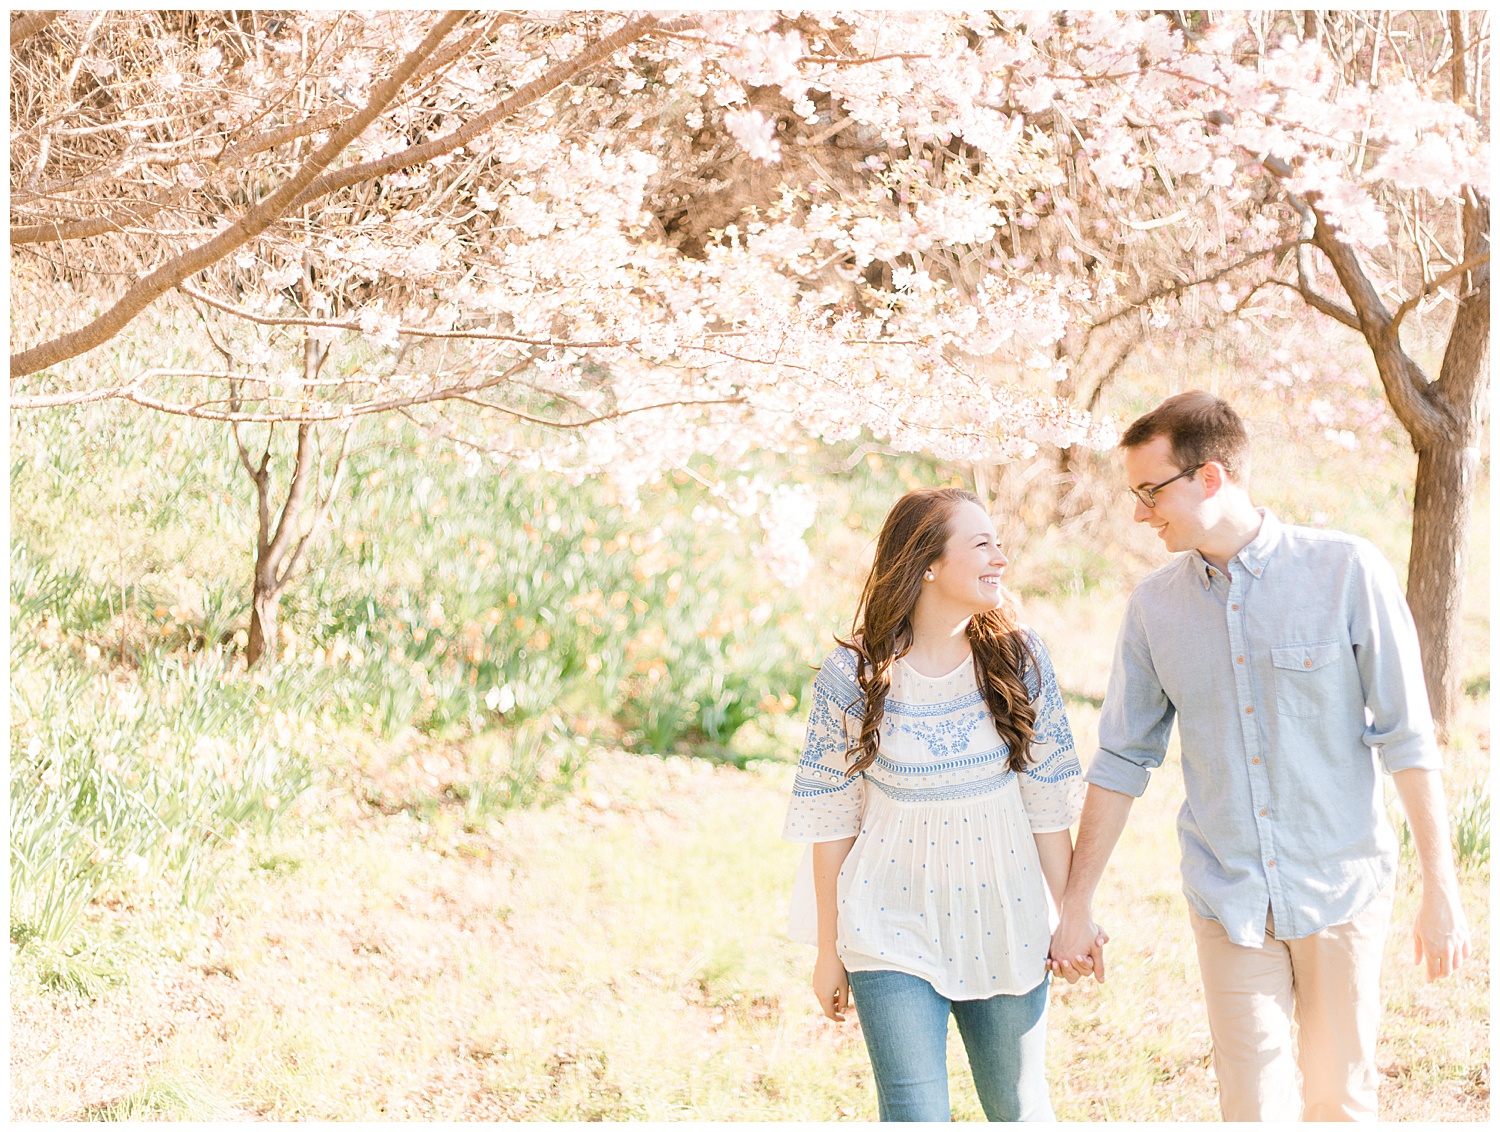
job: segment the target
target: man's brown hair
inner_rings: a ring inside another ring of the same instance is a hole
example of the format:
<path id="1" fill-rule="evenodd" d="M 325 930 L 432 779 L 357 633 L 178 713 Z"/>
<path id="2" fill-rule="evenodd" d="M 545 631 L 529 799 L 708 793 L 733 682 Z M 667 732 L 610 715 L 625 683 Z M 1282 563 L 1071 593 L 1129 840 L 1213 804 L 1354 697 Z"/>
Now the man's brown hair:
<path id="1" fill-rule="evenodd" d="M 1213 460 L 1220 463 L 1232 480 L 1243 487 L 1247 485 L 1250 466 L 1249 438 L 1241 418 L 1226 401 L 1207 392 L 1194 390 L 1170 397 L 1132 423 L 1125 432 L 1118 446 L 1127 449 L 1137 448 L 1162 435 L 1168 439 L 1174 463 L 1182 470 Z"/>

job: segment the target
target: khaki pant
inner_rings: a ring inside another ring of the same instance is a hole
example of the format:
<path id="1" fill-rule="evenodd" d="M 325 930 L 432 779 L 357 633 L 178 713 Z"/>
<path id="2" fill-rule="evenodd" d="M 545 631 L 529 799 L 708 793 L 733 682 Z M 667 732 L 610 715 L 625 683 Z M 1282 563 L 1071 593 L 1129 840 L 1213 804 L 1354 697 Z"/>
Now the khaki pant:
<path id="1" fill-rule="evenodd" d="M 1223 1119 L 1227 1121 L 1376 1120 L 1377 1114 L 1376 1040 L 1380 1017 L 1380 967 L 1391 911 L 1391 895 L 1386 893 L 1356 919 L 1300 939 L 1275 940 L 1269 915 L 1261 948 L 1232 944 L 1220 924 L 1190 911 L 1202 975 Z M 1293 1019 L 1298 1032 L 1297 1055 L 1293 1055 Z"/>

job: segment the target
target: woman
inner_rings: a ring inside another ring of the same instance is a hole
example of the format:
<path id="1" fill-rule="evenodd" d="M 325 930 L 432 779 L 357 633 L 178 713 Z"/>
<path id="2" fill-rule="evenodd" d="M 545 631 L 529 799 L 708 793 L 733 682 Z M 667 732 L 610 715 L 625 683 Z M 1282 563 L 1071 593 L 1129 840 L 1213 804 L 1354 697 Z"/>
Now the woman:
<path id="1" fill-rule="evenodd" d="M 828 657 L 819 673 L 784 837 L 812 843 L 793 911 L 793 934 L 805 939 L 815 918 L 818 952 L 812 984 L 826 1015 L 841 1022 L 853 995 L 872 1062 L 882 1120 L 950 1120 L 945 1040 L 950 1011 L 957 1019 L 984 1112 L 992 1120 L 1053 1120 L 1044 1073 L 1050 890 L 1056 902 L 1065 889 L 1072 851 L 1069 829 L 1081 810 L 1082 778 L 1050 660 L 1038 637 L 1017 623 L 1000 582 L 1006 562 L 989 516 L 967 491 L 945 488 L 910 491 L 894 505 L 883 526 L 849 639 Z"/>

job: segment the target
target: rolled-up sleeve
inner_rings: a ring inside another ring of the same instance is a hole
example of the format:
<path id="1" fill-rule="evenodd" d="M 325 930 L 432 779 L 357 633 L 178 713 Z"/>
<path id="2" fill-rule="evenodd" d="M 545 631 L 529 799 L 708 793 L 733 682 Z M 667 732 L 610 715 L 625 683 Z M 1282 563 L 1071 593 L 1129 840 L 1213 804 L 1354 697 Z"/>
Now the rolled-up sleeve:
<path id="1" fill-rule="evenodd" d="M 1028 688 L 1036 714 L 1026 769 L 1017 777 L 1021 798 L 1033 833 L 1054 832 L 1072 827 L 1081 812 L 1085 785 L 1050 654 L 1035 633 L 1028 635 L 1028 644 L 1037 665 L 1027 673 Z"/>
<path id="2" fill-rule="evenodd" d="M 828 657 L 813 684 L 813 702 L 808 720 L 806 740 L 800 755 L 782 837 L 792 842 L 816 842 L 837 840 L 858 835 L 863 806 L 864 774 L 847 775 L 848 754 L 857 739 L 862 706 L 855 694 L 858 685 L 853 685 L 852 660 L 840 651 Z"/>
<path id="3" fill-rule="evenodd" d="M 1158 678 L 1137 604 L 1137 595 L 1131 597 L 1117 640 L 1114 661 L 1099 724 L 1099 745 L 1086 776 L 1088 783 L 1136 798 L 1144 793 L 1152 770 L 1162 765 L 1175 711 Z"/>
<path id="4" fill-rule="evenodd" d="M 1350 635 L 1364 695 L 1367 724 L 1363 737 L 1366 745 L 1377 750 L 1386 773 L 1409 769 L 1441 769 L 1441 761 L 1425 683 L 1418 640 L 1413 620 L 1392 568 L 1381 555 L 1362 547 L 1357 559 L 1361 589 L 1350 609 Z"/>

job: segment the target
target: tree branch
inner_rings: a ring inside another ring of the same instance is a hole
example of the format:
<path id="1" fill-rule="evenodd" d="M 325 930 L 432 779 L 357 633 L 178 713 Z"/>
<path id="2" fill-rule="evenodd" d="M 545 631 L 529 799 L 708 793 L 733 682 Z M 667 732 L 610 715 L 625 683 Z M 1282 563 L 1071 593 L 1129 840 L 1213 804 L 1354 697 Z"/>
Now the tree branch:
<path id="1" fill-rule="evenodd" d="M 424 393 L 357 404 L 340 405 L 325 403 L 319 408 L 282 412 L 253 413 L 210 408 L 203 405 L 186 405 L 132 393 L 119 398 L 137 405 L 170 414 L 198 419 L 246 423 L 312 423 L 328 421 L 346 421 L 382 412 L 449 399 L 488 388 L 506 381 L 532 364 L 538 355 L 531 352 L 508 369 L 477 383 L 461 382 Z M 239 376 L 226 374 L 208 375 L 187 373 L 183 371 L 156 371 L 180 376 Z"/>
<path id="2" fill-rule="evenodd" d="M 1370 347 L 1391 407 L 1419 448 L 1448 433 L 1450 424 L 1443 409 L 1431 397 L 1432 383 L 1420 366 L 1403 348 L 1392 316 L 1381 301 L 1352 247 L 1341 240 L 1312 202 L 1307 202 L 1315 217 L 1315 243 L 1328 259 L 1357 315 L 1356 326 Z"/>
<path id="3" fill-rule="evenodd" d="M 1316 230 L 1321 219 L 1312 206 L 1293 193 L 1287 192 L 1288 199 L 1299 214 L 1302 222 L 1296 253 L 1297 279 L 1296 290 L 1309 306 L 1354 330 L 1363 332 L 1363 324 L 1359 314 L 1316 292 L 1312 283 L 1314 272 L 1311 256 Z M 1370 286 L 1370 297 L 1383 314 L 1384 308 Z"/>
<path id="4" fill-rule="evenodd" d="M 1116 376 L 1142 339 L 1142 335 L 1138 332 L 1127 339 L 1112 362 L 1095 384 L 1086 402 L 1085 408 L 1090 414 L 1094 413 L 1105 390 Z"/>
<path id="5" fill-rule="evenodd" d="M 20 43 L 43 30 L 64 13 L 60 10 L 37 10 L 17 12 L 10 19 L 10 39 L 12 54 Z"/>
<path id="6" fill-rule="evenodd" d="M 12 410 L 40 409 L 83 404 L 114 399 L 129 399 L 129 395 L 150 377 L 160 375 L 166 371 L 146 370 L 125 384 L 108 388 L 60 393 L 23 396 L 13 396 L 8 400 Z"/>
<path id="7" fill-rule="evenodd" d="M 1450 33 L 1453 41 L 1451 66 L 1452 76 L 1452 99 L 1458 105 L 1469 111 L 1471 115 L 1475 113 L 1475 105 L 1468 95 L 1467 64 L 1466 56 L 1467 50 L 1466 12 L 1451 9 L 1448 14 Z"/>
<path id="8" fill-rule="evenodd" d="M 534 339 L 497 332 L 477 330 L 440 331 L 402 325 L 397 328 L 397 333 L 404 336 L 440 339 L 466 339 L 499 341 L 535 347 L 572 349 L 621 347 L 633 344 L 625 340 L 569 341 L 557 339 Z M 324 320 L 294 316 L 282 317 L 257 314 L 215 299 L 184 282 L 177 289 L 212 308 L 259 325 L 316 327 L 349 331 L 362 331 L 358 320 Z"/>
<path id="9" fill-rule="evenodd" d="M 303 422 L 298 427 L 295 461 L 286 499 L 283 504 L 274 535 L 266 551 L 260 558 L 269 572 L 273 593 L 285 585 L 286 573 L 278 568 L 292 537 L 292 532 L 299 523 L 302 504 L 306 494 L 312 466 L 314 427 L 311 423 Z"/>
<path id="10" fill-rule="evenodd" d="M 1097 330 L 1153 302 L 1176 295 L 1201 285 L 1214 282 L 1246 265 L 1266 256 L 1280 256 L 1298 244 L 1299 240 L 1288 240 L 1271 247 L 1244 256 L 1202 277 L 1173 283 L 1149 292 L 1109 315 L 1092 323 L 1089 330 Z"/>
<path id="11" fill-rule="evenodd" d="M 561 421 L 533 416 L 516 409 L 469 395 L 460 395 L 451 399 L 498 411 L 523 422 L 565 431 L 590 427 L 602 423 L 620 419 L 640 413 L 679 407 L 705 407 L 744 404 L 747 399 L 743 396 L 709 399 L 685 399 L 634 407 L 596 415 L 588 419 L 579 421 Z"/>
<path id="12" fill-rule="evenodd" d="M 274 435 L 274 421 L 269 426 L 262 457 L 258 469 L 248 469 L 257 491 L 257 565 L 265 560 L 270 534 L 270 473 L 269 469 Z"/>
<path id="13" fill-rule="evenodd" d="M 109 340 L 160 295 L 249 242 L 293 207 L 298 197 L 368 125 L 380 115 L 424 61 L 467 13 L 459 11 L 446 13 L 418 47 L 399 63 L 390 75 L 371 91 L 366 107 L 352 116 L 290 179 L 242 216 L 239 222 L 207 242 L 176 257 L 133 285 L 110 309 L 85 326 L 17 354 L 11 357 L 11 375 L 13 379 L 54 365 L 88 351 Z"/>
<path id="14" fill-rule="evenodd" d="M 11 246 L 79 239 L 125 230 L 131 225 L 138 225 L 161 212 L 183 204 L 195 191 L 179 185 L 162 198 L 116 209 L 106 216 L 17 226 L 10 228 Z M 287 124 L 264 131 L 235 143 L 216 155 L 204 155 L 198 159 L 219 169 L 233 169 L 248 158 L 333 126 L 353 112 L 352 104 L 341 101 Z M 452 62 L 509 17 L 502 14 L 426 60 L 413 76 L 413 80 L 426 77 Z M 137 127 L 143 123 L 130 122 L 109 125 Z"/>
<path id="15" fill-rule="evenodd" d="M 232 411 L 237 412 L 236 382 L 242 382 L 247 378 L 244 373 L 200 370 L 187 370 L 153 367 L 142 372 L 123 384 L 103 389 L 71 391 L 61 393 L 11 396 L 9 402 L 11 409 L 28 410 L 75 405 L 113 399 L 132 400 L 131 394 L 151 378 L 162 377 L 206 378 L 224 380 L 230 382 Z M 226 417 L 214 419 L 257 421 L 291 419 L 278 416 L 268 417 Z M 346 379 L 339 381 L 325 381 L 320 384 L 335 385 L 349 384 Z"/>
<path id="16" fill-rule="evenodd" d="M 315 509 L 313 520 L 309 528 L 298 540 L 288 557 L 279 585 L 284 585 L 291 577 L 306 546 L 317 539 L 328 524 L 334 499 L 337 495 L 345 464 L 349 432 L 346 428 L 342 434 L 339 450 L 328 491 L 323 502 Z"/>
<path id="17" fill-rule="evenodd" d="M 1473 257 L 1452 268 L 1441 276 L 1428 282 L 1418 293 L 1405 300 L 1400 304 L 1392 317 L 1393 326 L 1399 327 L 1401 321 L 1421 300 L 1459 276 L 1467 274 L 1476 268 L 1488 264 L 1490 257 L 1488 252 L 1481 255 Z"/>
<path id="18" fill-rule="evenodd" d="M 61 88 L 61 98 L 65 101 L 70 98 L 85 59 L 107 11 L 98 11 L 86 29 L 81 43 L 76 50 L 74 60 Z M 49 158 L 53 133 L 49 130 L 42 135 L 33 168 L 26 181 L 29 188 L 35 186 Z M 48 119 L 48 124 L 54 124 L 62 119 L 57 116 Z"/>
<path id="19" fill-rule="evenodd" d="M 238 422 L 231 422 L 231 429 L 238 451 L 242 465 L 253 480 L 256 473 L 251 463 L 249 453 L 241 435 Z"/>
<path id="20" fill-rule="evenodd" d="M 305 187 L 290 205 L 293 210 L 316 198 L 412 165 L 421 164 L 458 149 L 486 133 L 502 121 L 535 102 L 580 72 L 608 58 L 621 48 L 640 39 L 658 26 L 657 16 L 646 16 L 628 23 L 616 32 L 585 49 L 573 58 L 557 65 L 540 77 L 448 134 L 381 158 L 326 172 Z"/>
<path id="21" fill-rule="evenodd" d="M 1489 351 L 1490 295 L 1489 246 L 1489 201 L 1468 187 L 1465 192 L 1462 219 L 1464 251 L 1475 264 L 1469 284 L 1458 297 L 1456 310 L 1437 380 L 1431 390 L 1460 425 L 1456 434 L 1476 438 L 1488 407 L 1486 393 L 1490 372 L 1484 361 Z"/>

